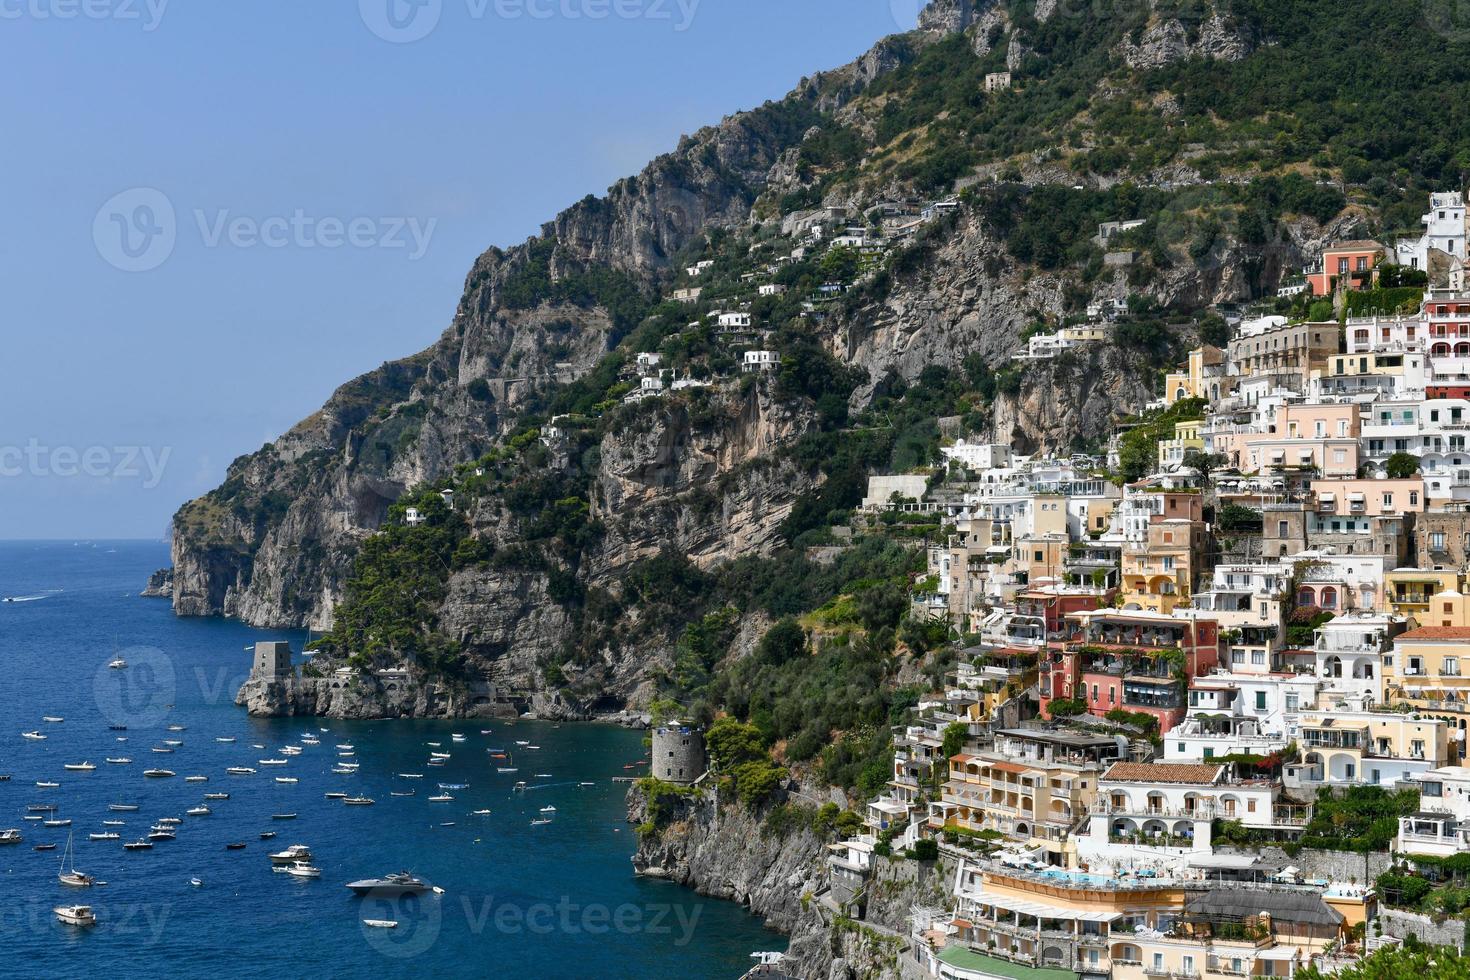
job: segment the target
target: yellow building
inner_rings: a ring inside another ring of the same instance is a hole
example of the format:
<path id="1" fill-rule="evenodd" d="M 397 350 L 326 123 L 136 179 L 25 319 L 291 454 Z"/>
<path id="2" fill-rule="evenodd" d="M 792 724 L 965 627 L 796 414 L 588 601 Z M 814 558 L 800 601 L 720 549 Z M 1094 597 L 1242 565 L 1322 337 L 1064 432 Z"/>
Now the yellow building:
<path id="1" fill-rule="evenodd" d="M 1454 570 L 1423 569 L 1417 568 L 1400 568 L 1392 570 L 1385 575 L 1384 597 L 1391 613 L 1413 619 L 1416 626 L 1439 622 L 1433 614 L 1435 597 L 1441 593 L 1452 593 L 1451 598 L 1459 599 L 1459 572 Z"/>
<path id="2" fill-rule="evenodd" d="M 1196 573 L 1201 571 L 1202 557 L 1206 552 L 1206 527 L 1201 521 L 1183 519 L 1168 519 L 1148 525 L 1146 539 L 1142 544 L 1125 547 L 1122 558 L 1122 608 L 1132 610 L 1144 610 L 1169 614 L 1177 607 L 1189 605 Z"/>
<path id="3" fill-rule="evenodd" d="M 1315 767 L 1313 779 L 1329 785 L 1390 784 L 1411 779 L 1415 774 L 1451 764 L 1454 759 L 1449 724 L 1439 719 L 1391 711 L 1352 710 L 1341 705 L 1328 709 L 1303 712 L 1300 716 L 1298 743 L 1304 762 Z M 1395 681 L 1392 667 L 1385 667 L 1384 685 L 1392 700 Z"/>
<path id="4" fill-rule="evenodd" d="M 1173 438 L 1161 440 L 1158 447 L 1158 466 L 1161 471 L 1173 470 L 1183 465 L 1185 457 L 1191 449 L 1203 453 L 1205 445 L 1201 431 L 1204 424 L 1202 419 L 1177 421 Z"/>
<path id="5" fill-rule="evenodd" d="M 1184 398 L 1205 398 L 1213 401 L 1218 400 L 1226 393 L 1220 388 L 1224 381 L 1224 355 L 1220 349 L 1209 345 L 1190 351 L 1184 371 L 1166 374 L 1165 387 L 1165 404 L 1171 406 Z"/>

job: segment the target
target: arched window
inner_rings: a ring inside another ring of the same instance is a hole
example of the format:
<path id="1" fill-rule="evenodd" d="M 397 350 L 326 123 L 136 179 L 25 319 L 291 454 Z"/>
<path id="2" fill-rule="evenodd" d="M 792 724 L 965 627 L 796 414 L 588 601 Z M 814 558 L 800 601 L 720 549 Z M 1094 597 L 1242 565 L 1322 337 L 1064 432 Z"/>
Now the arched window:
<path id="1" fill-rule="evenodd" d="M 1316 606 L 1316 595 L 1311 587 L 1304 586 L 1299 589 L 1297 604 L 1300 606 Z"/>
<path id="2" fill-rule="evenodd" d="M 1329 610 L 1335 609 L 1337 604 L 1337 593 L 1335 588 L 1328 586 L 1322 589 L 1320 595 L 1320 602 L 1321 608 Z"/>

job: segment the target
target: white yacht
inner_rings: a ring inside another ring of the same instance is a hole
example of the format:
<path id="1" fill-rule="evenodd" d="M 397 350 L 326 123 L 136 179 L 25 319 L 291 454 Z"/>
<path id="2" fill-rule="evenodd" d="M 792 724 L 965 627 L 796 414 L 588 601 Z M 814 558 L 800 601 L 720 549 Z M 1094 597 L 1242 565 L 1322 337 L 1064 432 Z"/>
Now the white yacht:
<path id="1" fill-rule="evenodd" d="M 77 771 L 86 772 L 95 771 L 97 766 L 87 761 L 81 763 L 71 764 L 63 764 L 63 769 L 69 771 Z"/>
<path id="2" fill-rule="evenodd" d="M 91 907 L 84 905 L 72 905 L 68 906 L 58 906 L 53 910 L 60 923 L 82 927 L 89 927 L 97 925 L 97 918 Z"/>
<path id="3" fill-rule="evenodd" d="M 126 660 L 121 657 L 117 657 L 108 663 L 108 667 L 112 669 L 125 669 L 128 665 Z"/>

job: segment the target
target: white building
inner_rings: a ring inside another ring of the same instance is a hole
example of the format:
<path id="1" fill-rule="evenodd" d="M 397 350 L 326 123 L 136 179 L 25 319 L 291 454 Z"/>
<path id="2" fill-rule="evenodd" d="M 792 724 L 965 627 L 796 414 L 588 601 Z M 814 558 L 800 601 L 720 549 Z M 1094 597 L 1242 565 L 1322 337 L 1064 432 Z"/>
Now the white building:
<path id="1" fill-rule="evenodd" d="M 701 276 L 706 271 L 714 265 L 713 260 L 702 260 L 694 265 L 686 268 L 685 271 L 689 277 L 694 278 Z"/>
<path id="2" fill-rule="evenodd" d="M 1128 848 L 1161 846 L 1192 851 L 1208 851 L 1211 847 L 1211 824 L 1214 819 L 1235 820 L 1250 828 L 1268 829 L 1299 826 L 1295 821 L 1278 823 L 1275 814 L 1276 789 L 1270 781 L 1232 781 L 1227 766 L 1185 763 L 1115 763 L 1099 781 L 1097 798 L 1091 809 L 1088 838 L 1079 840 L 1079 854 L 1115 859 L 1128 853 Z"/>
<path id="3" fill-rule="evenodd" d="M 766 350 L 745 351 L 743 357 L 742 372 L 747 373 L 776 370 L 780 365 L 780 357 L 777 352 Z"/>
<path id="4" fill-rule="evenodd" d="M 1317 675 L 1325 684 L 1325 693 L 1357 698 L 1368 698 L 1373 703 L 1382 703 L 1382 667 L 1393 655 L 1393 638 L 1407 629 L 1404 620 L 1397 616 L 1365 614 L 1339 616 L 1318 628 L 1314 648 Z"/>
<path id="5" fill-rule="evenodd" d="M 775 283 L 768 283 L 758 286 L 758 294 L 761 296 L 774 296 L 783 294 L 788 290 L 786 285 Z"/>
<path id="6" fill-rule="evenodd" d="M 979 443 L 970 443 L 962 438 L 952 445 L 941 448 L 941 452 L 947 459 L 958 463 L 971 470 L 982 471 L 1008 467 L 1012 465 L 1012 456 L 1011 447 L 1007 444 Z"/>
<path id="7" fill-rule="evenodd" d="M 752 315 L 747 312 L 725 312 L 718 315 L 718 326 L 727 329 L 746 329 L 752 326 Z"/>
<path id="8" fill-rule="evenodd" d="M 424 523 L 426 519 L 417 507 L 407 507 L 405 513 L 405 521 L 410 526 L 418 526 Z"/>
<path id="9" fill-rule="evenodd" d="M 645 376 L 651 373 L 655 373 L 661 362 L 661 354 L 652 352 L 642 352 L 637 354 L 635 360 L 637 369 L 639 374 Z"/>
<path id="10" fill-rule="evenodd" d="M 1401 241 L 1395 246 L 1397 263 L 1421 270 L 1429 269 L 1429 250 L 1438 250 L 1458 259 L 1466 259 L 1466 209 L 1462 193 L 1457 191 L 1431 193 L 1430 198 L 1430 210 L 1420 218 L 1426 232 L 1419 238 Z"/>
<path id="11" fill-rule="evenodd" d="M 1420 810 L 1414 814 L 1400 817 L 1395 850 L 1402 853 L 1448 857 L 1470 850 L 1470 769 L 1462 766 L 1447 766 L 1415 774 L 1413 778 L 1420 791 Z"/>

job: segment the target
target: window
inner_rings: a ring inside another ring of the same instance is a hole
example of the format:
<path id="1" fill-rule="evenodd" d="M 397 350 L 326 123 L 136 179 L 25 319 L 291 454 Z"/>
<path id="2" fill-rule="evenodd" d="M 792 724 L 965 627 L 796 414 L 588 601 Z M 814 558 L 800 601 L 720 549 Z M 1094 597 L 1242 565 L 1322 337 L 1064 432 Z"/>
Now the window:
<path id="1" fill-rule="evenodd" d="M 1261 711 L 1265 710 L 1267 706 L 1267 696 L 1265 691 L 1257 691 L 1255 694 L 1255 706 L 1256 710 Z"/>
<path id="2" fill-rule="evenodd" d="M 1265 651 L 1257 650 L 1251 652 L 1251 664 L 1257 666 L 1264 666 L 1266 662 L 1266 655 Z"/>
<path id="3" fill-rule="evenodd" d="M 1441 674 L 1445 676 L 1459 676 L 1458 658 L 1454 656 L 1448 656 L 1443 658 L 1441 669 Z"/>
<path id="4" fill-rule="evenodd" d="M 1209 746 L 1203 748 L 1203 758 L 1208 759 L 1213 758 L 1214 752 L 1213 747 L 1207 747 Z"/>

